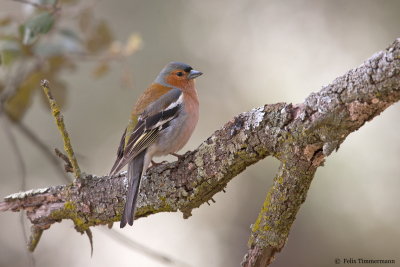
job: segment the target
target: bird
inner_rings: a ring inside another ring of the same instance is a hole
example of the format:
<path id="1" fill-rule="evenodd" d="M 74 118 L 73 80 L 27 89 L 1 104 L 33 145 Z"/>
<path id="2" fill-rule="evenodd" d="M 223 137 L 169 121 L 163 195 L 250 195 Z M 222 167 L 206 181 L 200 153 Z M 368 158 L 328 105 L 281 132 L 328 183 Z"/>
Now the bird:
<path id="1" fill-rule="evenodd" d="M 113 166 L 110 172 L 111 176 L 118 174 L 124 166 L 128 165 L 127 175 L 128 181 L 128 189 L 124 209 L 120 223 L 120 228 L 125 227 L 127 223 L 132 226 L 136 209 L 136 204 L 142 178 L 152 161 L 153 157 L 162 156 L 170 154 L 178 156 L 176 153 L 187 143 L 194 130 L 199 118 L 199 101 L 197 91 L 195 85 L 195 79 L 204 73 L 193 69 L 190 65 L 179 62 L 170 62 L 163 68 L 154 81 L 142 94 L 138 99 L 132 110 L 129 122 L 121 138 L 117 153 L 117 157 Z"/>

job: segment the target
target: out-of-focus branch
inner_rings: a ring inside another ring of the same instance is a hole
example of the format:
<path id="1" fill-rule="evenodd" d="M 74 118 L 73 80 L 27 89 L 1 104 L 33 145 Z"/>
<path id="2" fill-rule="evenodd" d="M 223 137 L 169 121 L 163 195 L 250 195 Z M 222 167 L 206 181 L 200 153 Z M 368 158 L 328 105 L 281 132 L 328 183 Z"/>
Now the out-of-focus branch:
<path id="1" fill-rule="evenodd" d="M 129 248 L 133 250 L 138 251 L 144 255 L 145 255 L 152 259 L 157 261 L 166 266 L 172 266 L 189 267 L 191 266 L 187 263 L 164 254 L 160 252 L 145 246 L 129 238 L 125 235 L 117 230 L 111 229 L 102 228 L 103 232 L 109 237 Z"/>
<path id="2" fill-rule="evenodd" d="M 72 178 L 69 177 L 61 166 L 56 155 L 53 154 L 51 150 L 26 124 L 22 121 L 21 122 L 17 122 L 13 124 L 20 132 L 24 135 L 36 146 L 40 149 L 47 158 L 48 160 L 58 173 L 61 177 L 65 183 L 67 183 L 72 182 Z M 57 149 L 56 152 L 57 154 Z"/>
<path id="3" fill-rule="evenodd" d="M 214 194 L 222 190 L 230 180 L 250 165 L 255 163 L 269 155 L 273 155 L 281 161 L 281 166 L 257 219 L 253 225 L 249 243 L 249 250 L 242 264 L 246 266 L 265 266 L 271 262 L 276 252 L 280 251 L 285 244 L 292 224 L 301 205 L 305 200 L 308 189 L 316 170 L 333 151 L 337 150 L 346 137 L 400 99 L 400 38 L 387 49 L 377 53 L 356 69 L 351 70 L 337 79 L 317 93 L 311 94 L 303 103 L 296 105 L 281 103 L 261 107 L 238 115 L 213 134 L 194 151 L 186 153 L 184 158 L 178 161 L 150 168 L 142 184 L 142 188 L 138 201 L 137 218 L 165 211 L 181 211 L 186 219 L 190 216 L 192 210 L 211 199 Z M 0 204 L 0 211 L 13 210 L 11 211 L 27 210 L 27 216 L 36 227 L 46 229 L 56 222 L 66 219 L 73 220 L 78 231 L 83 232 L 91 226 L 109 223 L 120 220 L 127 184 L 124 173 L 116 177 L 84 175 L 79 183 L 29 191 L 8 196 Z"/>
<path id="4" fill-rule="evenodd" d="M 26 181 L 27 175 L 26 166 L 22 154 L 21 150 L 18 145 L 14 135 L 11 131 L 11 126 L 10 128 L 11 123 L 6 115 L 0 111 L 0 119 L 3 119 L 3 125 L 2 125 L 10 144 L 12 147 L 15 154 L 17 165 L 18 163 L 18 169 L 20 173 L 21 182 L 20 189 L 22 191 L 26 190 Z M 28 243 L 28 235 L 25 228 L 25 217 L 23 213 L 20 213 L 20 221 L 21 227 L 25 241 L 25 243 Z M 29 253 L 28 256 L 29 262 L 29 266 L 35 266 L 35 261 L 33 255 Z"/>

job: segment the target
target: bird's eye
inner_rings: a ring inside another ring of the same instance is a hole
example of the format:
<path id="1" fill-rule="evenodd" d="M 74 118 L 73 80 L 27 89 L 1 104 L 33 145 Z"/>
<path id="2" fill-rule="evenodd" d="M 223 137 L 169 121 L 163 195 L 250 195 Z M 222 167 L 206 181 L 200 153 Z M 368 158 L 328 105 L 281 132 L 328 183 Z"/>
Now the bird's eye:
<path id="1" fill-rule="evenodd" d="M 183 76 L 183 72 L 177 72 L 177 76 L 181 76 L 179 77 Z"/>

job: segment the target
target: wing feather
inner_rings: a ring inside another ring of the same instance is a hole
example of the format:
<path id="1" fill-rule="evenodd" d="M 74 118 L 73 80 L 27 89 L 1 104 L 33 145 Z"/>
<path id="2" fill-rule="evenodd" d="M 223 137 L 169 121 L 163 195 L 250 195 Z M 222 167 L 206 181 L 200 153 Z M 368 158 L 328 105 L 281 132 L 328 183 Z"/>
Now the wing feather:
<path id="1" fill-rule="evenodd" d="M 178 89 L 174 89 L 172 90 L 150 105 L 141 115 L 135 127 L 129 137 L 125 144 L 126 134 L 127 136 L 126 129 L 121 140 L 124 146 L 119 148 L 117 158 L 111 170 L 110 174 L 113 175 L 117 173 L 129 162 L 145 149 L 154 143 L 157 139 L 161 131 L 169 126 L 171 121 L 172 120 L 177 117 L 182 107 L 182 92 Z"/>

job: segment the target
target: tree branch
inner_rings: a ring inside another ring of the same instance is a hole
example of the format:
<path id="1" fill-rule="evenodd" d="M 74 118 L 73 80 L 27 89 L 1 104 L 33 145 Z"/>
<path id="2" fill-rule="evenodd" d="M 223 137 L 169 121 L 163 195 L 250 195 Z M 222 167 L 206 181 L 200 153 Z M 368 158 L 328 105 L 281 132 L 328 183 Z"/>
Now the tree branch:
<path id="1" fill-rule="evenodd" d="M 397 39 L 388 49 L 377 53 L 360 66 L 340 77 L 317 93 L 312 93 L 303 103 L 295 105 L 282 103 L 266 105 L 238 115 L 217 131 L 192 152 L 187 152 L 182 160 L 150 168 L 142 184 L 138 202 L 137 218 L 165 211 L 181 211 L 186 219 L 193 209 L 210 200 L 214 194 L 224 189 L 228 182 L 250 165 L 255 163 L 269 155 L 276 157 L 281 161 L 281 165 L 259 215 L 253 226 L 249 242 L 249 250 L 242 264 L 246 266 L 265 266 L 272 261 L 275 253 L 280 251 L 285 244 L 292 224 L 301 205 L 305 201 L 307 192 L 316 170 L 333 151 L 337 150 L 346 137 L 400 99 L 400 39 Z M 0 211 L 13 210 L 11 211 L 27 210 L 27 216 L 37 229 L 47 229 L 54 223 L 66 219 L 73 220 L 78 231 L 83 232 L 91 226 L 119 221 L 123 207 L 127 185 L 127 181 L 123 173 L 115 177 L 86 175 L 72 184 L 14 194 L 7 197 L 0 204 Z"/>

